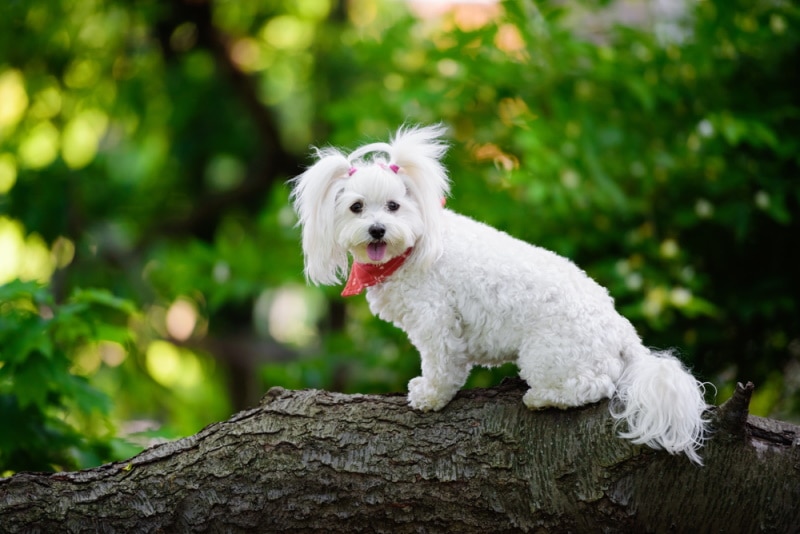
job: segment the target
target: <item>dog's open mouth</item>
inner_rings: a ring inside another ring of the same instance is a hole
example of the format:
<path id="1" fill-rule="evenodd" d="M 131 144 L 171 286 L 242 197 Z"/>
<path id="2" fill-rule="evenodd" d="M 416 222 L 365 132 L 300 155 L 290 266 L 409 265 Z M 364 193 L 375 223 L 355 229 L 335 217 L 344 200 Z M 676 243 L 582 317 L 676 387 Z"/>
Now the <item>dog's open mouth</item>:
<path id="1" fill-rule="evenodd" d="M 387 243 L 383 241 L 372 241 L 367 246 L 367 254 L 371 261 L 380 261 L 384 258 L 386 251 L 387 247 Z"/>

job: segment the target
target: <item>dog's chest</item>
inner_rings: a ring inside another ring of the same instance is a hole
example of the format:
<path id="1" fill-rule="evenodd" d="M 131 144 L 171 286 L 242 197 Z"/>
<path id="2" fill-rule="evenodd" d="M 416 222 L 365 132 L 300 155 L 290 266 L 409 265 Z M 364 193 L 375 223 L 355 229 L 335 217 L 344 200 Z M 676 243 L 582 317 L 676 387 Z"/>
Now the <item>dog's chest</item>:
<path id="1" fill-rule="evenodd" d="M 406 332 L 410 340 L 420 351 L 445 349 L 469 354 L 474 364 L 495 365 L 506 361 L 517 353 L 519 342 L 515 334 L 503 333 L 501 325 L 503 321 L 484 299 L 472 298 L 448 291 L 446 285 L 427 279 L 428 283 L 416 278 L 393 280 L 368 289 L 367 298 L 372 313 L 384 320 L 392 323 Z"/>
<path id="2" fill-rule="evenodd" d="M 391 322 L 407 332 L 411 329 L 422 315 L 436 313 L 438 296 L 426 295 L 425 291 L 415 284 L 410 286 L 408 284 L 400 283 L 396 280 L 390 280 L 368 289 L 367 294 L 367 300 L 372 313 L 385 321 Z"/>

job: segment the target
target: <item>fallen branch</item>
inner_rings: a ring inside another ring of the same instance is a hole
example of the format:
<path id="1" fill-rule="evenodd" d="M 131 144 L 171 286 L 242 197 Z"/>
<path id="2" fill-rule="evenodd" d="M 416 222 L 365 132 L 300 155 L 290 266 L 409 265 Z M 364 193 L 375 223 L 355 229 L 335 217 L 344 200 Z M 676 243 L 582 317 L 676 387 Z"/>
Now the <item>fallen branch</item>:
<path id="1" fill-rule="evenodd" d="M 528 411 L 520 401 L 525 387 L 515 379 L 493 389 L 463 391 L 442 412 L 421 414 L 408 408 L 402 395 L 347 395 L 316 391 L 270 390 L 258 408 L 241 412 L 190 437 L 148 449 L 132 459 L 74 473 L 42 474 L 22 473 L 0 481 L 0 531 L 133 532 L 180 531 L 245 532 L 288 530 L 339 532 L 359 530 L 391 532 L 503 532 L 507 531 L 646 532 L 788 532 L 800 526 L 800 426 L 747 416 L 744 433 L 738 439 L 721 439 L 737 433 L 729 421 L 742 416 L 724 405 L 717 410 L 717 431 L 703 451 L 705 467 L 696 467 L 685 458 L 635 446 L 615 436 L 606 402 L 569 410 Z"/>

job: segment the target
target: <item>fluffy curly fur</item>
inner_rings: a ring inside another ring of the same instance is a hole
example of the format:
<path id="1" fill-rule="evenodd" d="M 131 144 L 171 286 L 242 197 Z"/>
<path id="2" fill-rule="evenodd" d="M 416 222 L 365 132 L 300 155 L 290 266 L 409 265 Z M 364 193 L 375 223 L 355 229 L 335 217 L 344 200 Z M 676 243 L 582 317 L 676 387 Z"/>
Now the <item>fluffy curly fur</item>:
<path id="1" fill-rule="evenodd" d="M 293 200 L 301 225 L 306 277 L 314 284 L 337 284 L 347 273 L 349 253 L 359 263 L 383 264 L 413 246 L 413 252 L 403 266 L 386 280 L 366 290 L 371 312 L 403 329 L 420 352 L 422 375 L 409 381 L 408 403 L 414 408 L 425 411 L 442 409 L 463 386 L 473 365 L 491 366 L 514 361 L 530 387 L 522 401 L 533 410 L 547 407 L 570 408 L 612 397 L 611 414 L 627 428 L 620 436 L 673 453 L 685 453 L 693 462 L 702 463 L 697 451 L 706 437 L 704 389 L 671 353 L 646 349 L 629 321 L 616 312 L 611 296 L 571 261 L 442 207 L 442 199 L 449 193 L 449 180 L 440 160 L 446 149 L 441 126 L 401 129 L 389 143 L 372 143 L 347 156 L 335 149 L 317 151 L 318 162 L 294 180 Z M 370 153 L 384 153 L 389 159 L 365 158 Z M 375 228 L 384 230 L 378 239 Z"/>

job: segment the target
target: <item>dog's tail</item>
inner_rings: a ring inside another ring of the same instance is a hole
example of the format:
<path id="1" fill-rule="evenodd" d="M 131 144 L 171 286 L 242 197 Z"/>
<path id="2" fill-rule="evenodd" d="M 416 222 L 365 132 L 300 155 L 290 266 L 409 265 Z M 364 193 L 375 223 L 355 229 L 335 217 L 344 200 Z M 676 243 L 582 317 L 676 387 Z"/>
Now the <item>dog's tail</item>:
<path id="1" fill-rule="evenodd" d="M 702 460 L 697 451 L 707 439 L 709 420 L 703 417 L 708 407 L 704 401 L 705 385 L 695 379 L 671 352 L 654 352 L 638 343 L 625 351 L 626 366 L 620 379 L 617 383 L 617 392 L 611 403 L 611 413 L 618 423 L 624 422 L 628 428 L 619 435 L 637 444 L 645 444 L 653 448 L 665 450 L 671 454 L 683 453 L 696 464 L 702 465 Z"/>

